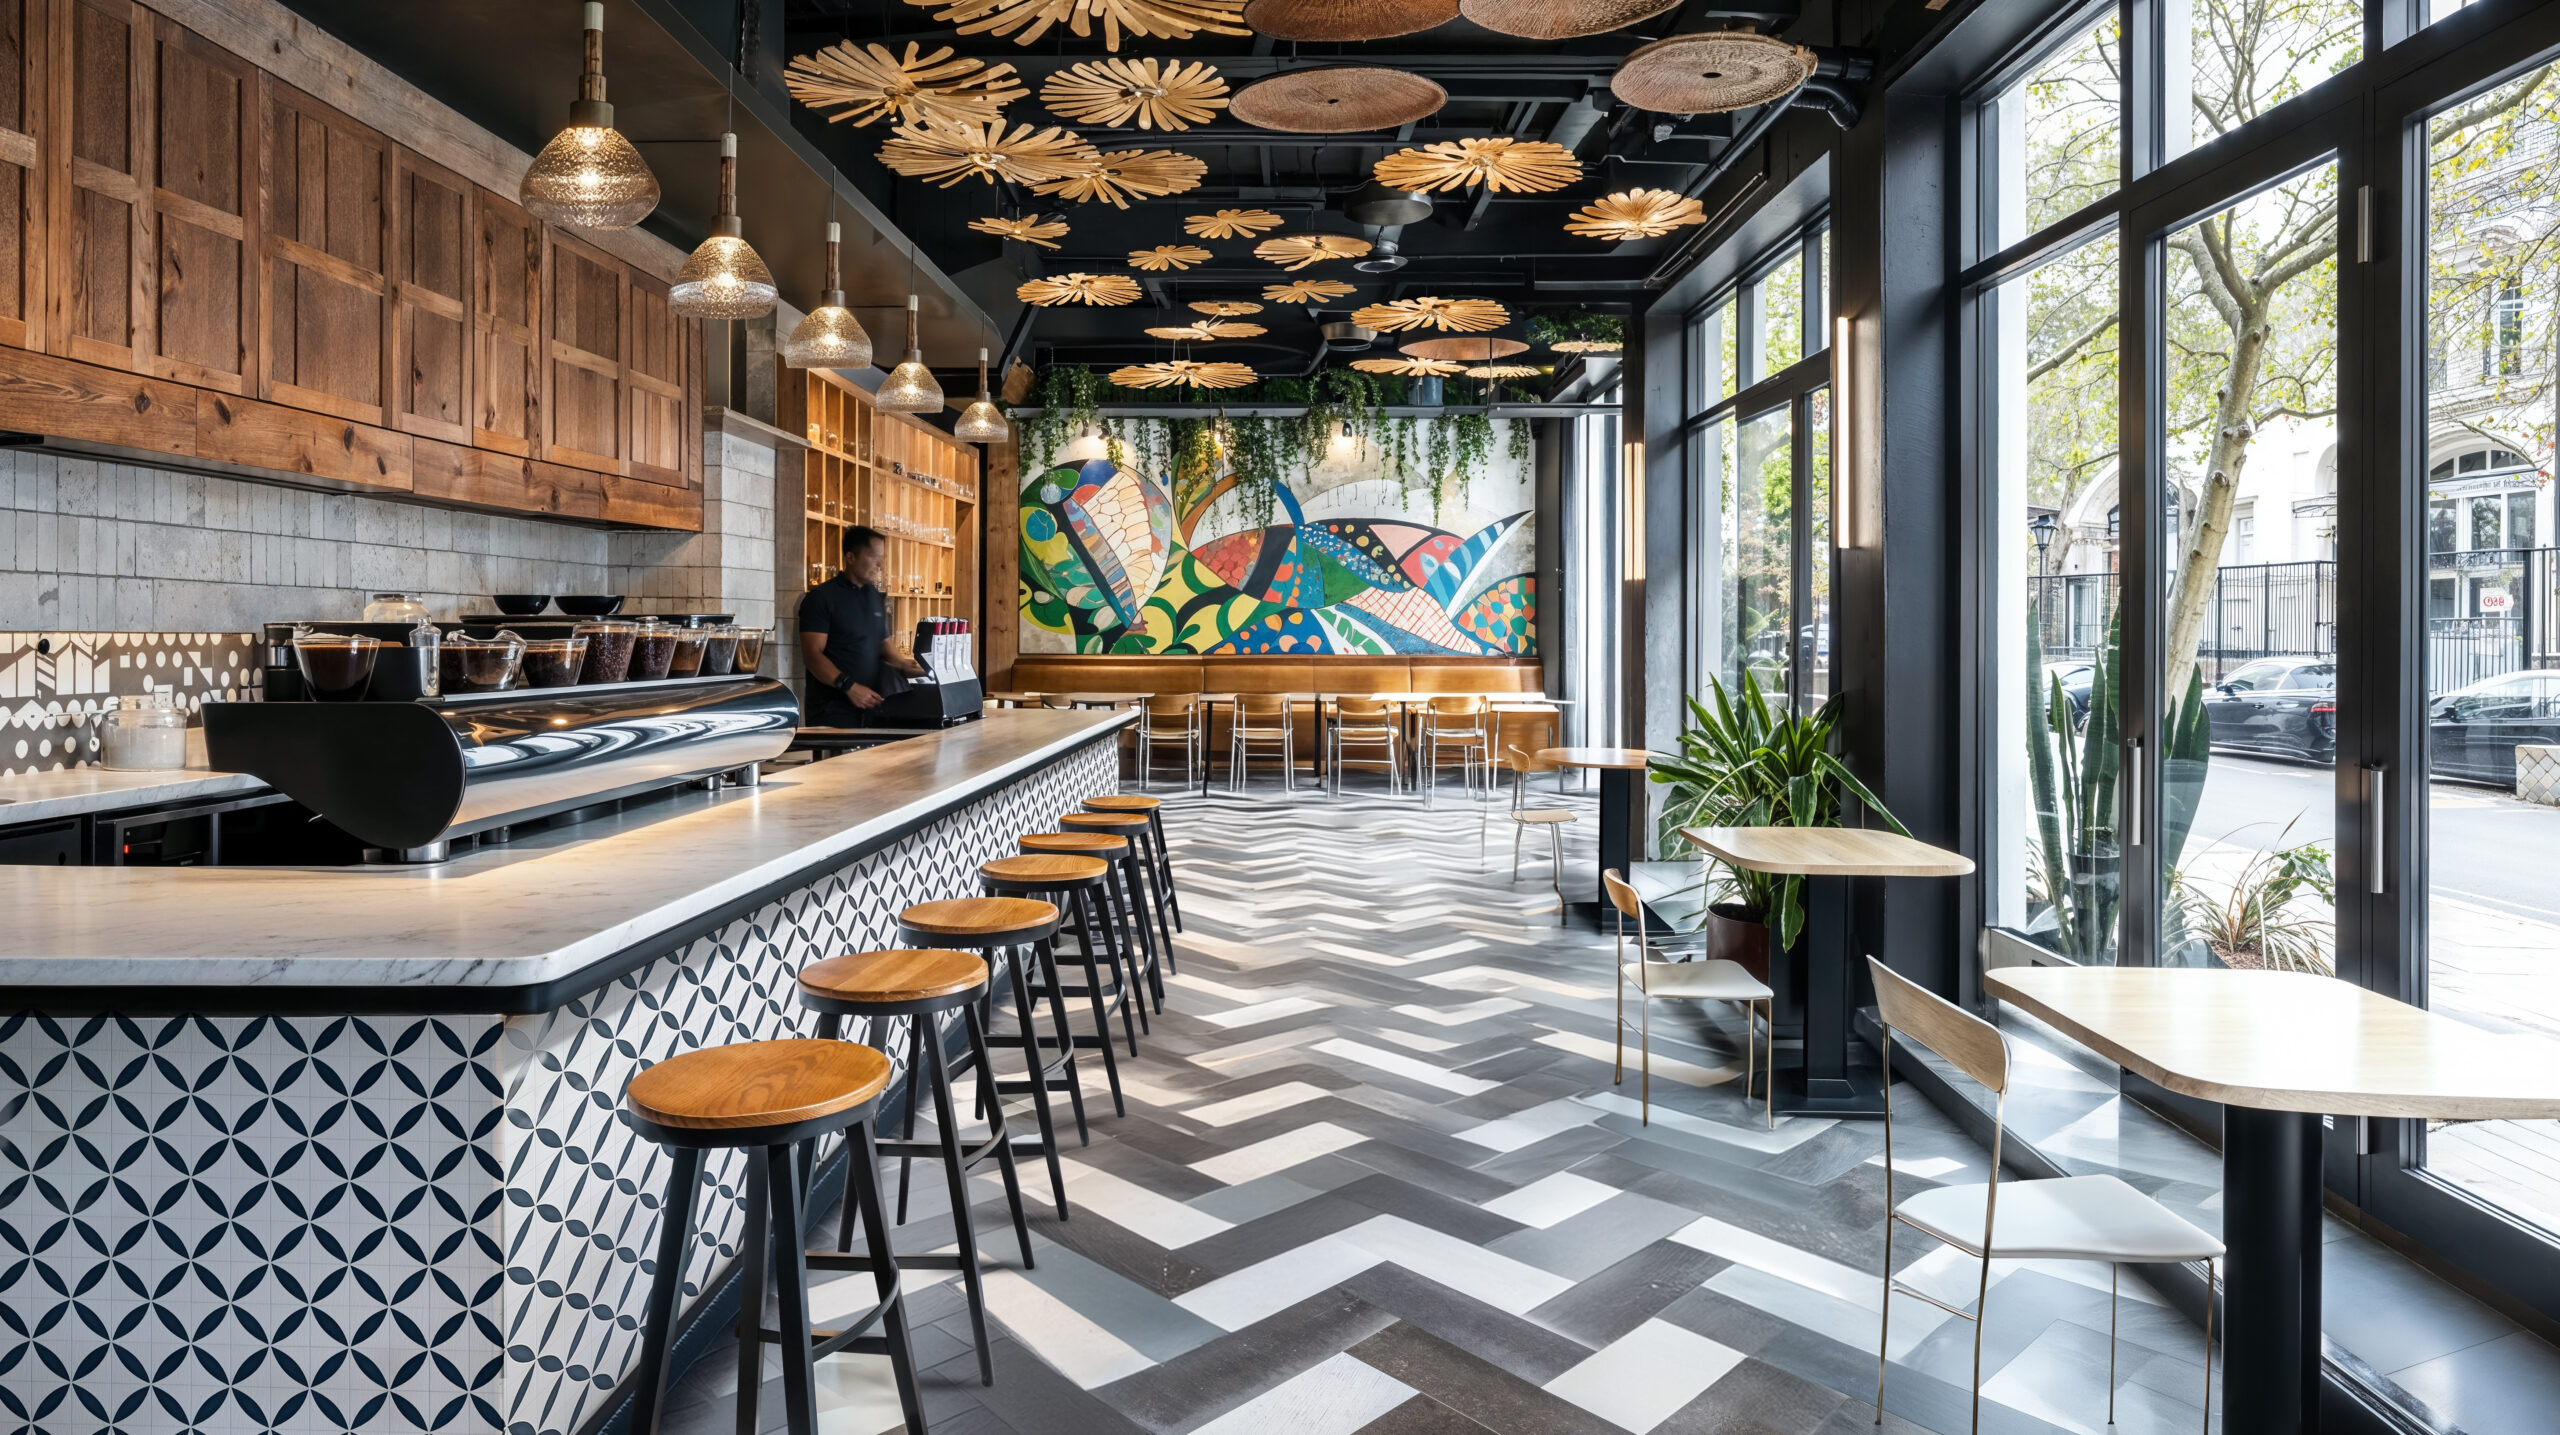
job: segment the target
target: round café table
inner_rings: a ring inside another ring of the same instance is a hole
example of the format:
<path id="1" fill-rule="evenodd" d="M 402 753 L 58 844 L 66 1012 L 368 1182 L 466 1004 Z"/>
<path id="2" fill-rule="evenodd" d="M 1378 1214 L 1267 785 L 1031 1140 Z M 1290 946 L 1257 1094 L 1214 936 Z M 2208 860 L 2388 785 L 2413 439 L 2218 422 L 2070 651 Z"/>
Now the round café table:
<path id="1" fill-rule="evenodd" d="M 1606 924 L 1607 904 L 1598 873 L 1615 868 L 1624 878 L 1630 874 L 1635 856 L 1643 851 L 1644 804 L 1637 798 L 1638 783 L 1653 755 L 1645 749 L 1604 747 L 1550 747 L 1537 750 L 1535 759 L 1562 767 L 1599 770 L 1601 774 L 1599 805 L 1599 860 L 1591 878 L 1592 897 L 1574 904 L 1601 926 Z"/>

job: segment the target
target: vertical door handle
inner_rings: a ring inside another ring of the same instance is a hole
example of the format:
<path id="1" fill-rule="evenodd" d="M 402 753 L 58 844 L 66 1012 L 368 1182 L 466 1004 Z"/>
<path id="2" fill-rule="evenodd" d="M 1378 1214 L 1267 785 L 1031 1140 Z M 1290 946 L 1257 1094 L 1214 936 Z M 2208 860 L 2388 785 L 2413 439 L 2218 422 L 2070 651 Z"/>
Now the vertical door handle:
<path id="1" fill-rule="evenodd" d="M 2126 741 L 2124 768 L 2120 784 L 2120 809 L 2124 817 L 2120 847 L 2142 846 L 2142 801 L 2144 790 L 2144 748 L 2141 738 L 2131 738 Z"/>
<path id="2" fill-rule="evenodd" d="M 2365 764 L 2362 769 L 2364 788 L 2364 886 L 2368 894 L 2380 895 L 2386 891 L 2387 819 L 2388 768 L 2386 764 Z"/>

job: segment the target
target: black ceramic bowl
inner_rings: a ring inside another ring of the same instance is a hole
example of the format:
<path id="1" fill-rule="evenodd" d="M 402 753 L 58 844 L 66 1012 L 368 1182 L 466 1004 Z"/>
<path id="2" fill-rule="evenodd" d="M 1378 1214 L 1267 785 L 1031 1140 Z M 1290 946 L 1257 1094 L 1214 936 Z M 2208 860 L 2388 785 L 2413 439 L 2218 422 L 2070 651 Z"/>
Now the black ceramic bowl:
<path id="1" fill-rule="evenodd" d="M 601 617 L 613 615 L 621 609 L 625 601 L 624 595 L 561 595 L 554 600 L 558 608 L 565 614 L 581 617 Z"/>
<path id="2" fill-rule="evenodd" d="M 541 613 L 553 602 L 550 594 L 492 594 L 492 600 L 501 613 L 513 616 L 533 616 Z"/>

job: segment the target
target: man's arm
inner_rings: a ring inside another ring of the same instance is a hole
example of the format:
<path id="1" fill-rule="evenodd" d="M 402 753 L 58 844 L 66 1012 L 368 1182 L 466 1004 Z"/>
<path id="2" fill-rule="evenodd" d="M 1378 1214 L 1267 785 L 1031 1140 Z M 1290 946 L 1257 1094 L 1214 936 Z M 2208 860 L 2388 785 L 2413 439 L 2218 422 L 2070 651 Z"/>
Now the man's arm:
<path id="1" fill-rule="evenodd" d="M 884 641 L 882 648 L 884 663 L 893 670 L 908 676 L 922 675 L 925 671 L 923 665 L 916 660 L 905 645 L 893 639 Z"/>
<path id="2" fill-rule="evenodd" d="M 804 664 L 812 680 L 825 687 L 836 688 L 843 675 L 840 669 L 825 656 L 825 648 L 830 635 L 824 632 L 812 632 L 805 630 L 799 635 Z M 857 709 L 868 709 L 878 705 L 882 700 L 876 692 L 866 686 L 857 683 L 844 686 L 841 690 Z"/>

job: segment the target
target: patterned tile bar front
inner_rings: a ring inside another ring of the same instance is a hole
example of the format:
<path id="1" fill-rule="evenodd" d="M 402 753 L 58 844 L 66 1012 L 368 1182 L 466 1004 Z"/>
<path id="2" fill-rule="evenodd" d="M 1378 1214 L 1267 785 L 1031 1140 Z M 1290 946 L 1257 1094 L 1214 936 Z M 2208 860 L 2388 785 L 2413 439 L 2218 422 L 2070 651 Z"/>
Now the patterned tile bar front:
<path id="1" fill-rule="evenodd" d="M 912 902 L 974 891 L 973 868 L 1117 781 L 1115 745 L 1096 741 L 554 1010 L 523 1016 L 78 1017 L 21 1011 L 0 1018 L 0 1429 L 250 1431 L 413 1429 L 567 1435 L 593 1422 L 636 1357 L 666 1169 L 657 1150 L 623 1124 L 619 1093 L 632 1074 L 683 1049 L 812 1031 L 793 994 L 794 974 L 812 959 L 890 942 L 896 911 Z M 686 1260 L 688 1304 L 736 1257 L 742 1167 L 734 1156 L 709 1163 L 704 1226 Z"/>

